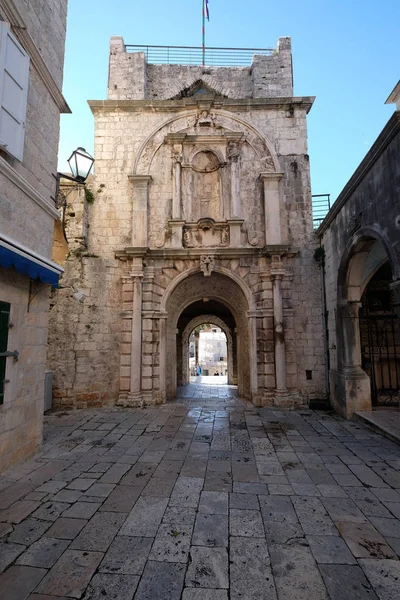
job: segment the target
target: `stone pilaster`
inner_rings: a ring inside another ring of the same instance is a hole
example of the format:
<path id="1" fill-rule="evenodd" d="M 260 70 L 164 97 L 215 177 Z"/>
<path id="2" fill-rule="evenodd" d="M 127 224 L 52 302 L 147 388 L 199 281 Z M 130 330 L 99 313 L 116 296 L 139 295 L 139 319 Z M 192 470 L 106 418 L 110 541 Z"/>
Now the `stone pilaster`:
<path id="1" fill-rule="evenodd" d="M 174 145 L 172 151 L 173 184 L 173 190 L 172 213 L 172 218 L 177 220 L 181 219 L 181 205 L 182 191 L 181 187 L 182 183 L 181 178 L 182 168 L 181 164 L 183 156 L 182 155 L 182 145 Z"/>
<path id="2" fill-rule="evenodd" d="M 277 396 L 287 396 L 286 373 L 286 367 L 285 346 L 284 337 L 283 314 L 282 287 L 283 272 L 272 271 L 271 276 L 273 283 L 273 302 L 274 324 L 274 342 L 275 364 L 275 372 L 276 388 L 275 392 Z"/>
<path id="3" fill-rule="evenodd" d="M 148 247 L 148 204 L 149 184 L 151 181 L 151 176 L 143 175 L 136 175 L 128 177 L 133 185 L 132 225 L 132 247 Z"/>
<path id="4" fill-rule="evenodd" d="M 165 402 L 166 398 L 166 363 L 167 329 L 167 323 L 168 313 L 159 313 L 159 333 L 160 337 L 159 350 L 159 398 L 161 402 Z"/>
<path id="5" fill-rule="evenodd" d="M 249 341 L 250 363 L 250 388 L 251 398 L 253 402 L 258 402 L 258 394 L 257 359 L 257 340 L 256 323 L 257 313 L 251 311 L 248 313 L 249 325 Z"/>
<path id="6" fill-rule="evenodd" d="M 134 259 L 134 263 L 131 271 L 128 277 L 124 277 L 122 281 L 124 305 L 130 304 L 130 309 L 124 310 L 123 317 L 125 324 L 123 328 L 126 333 L 130 331 L 130 343 L 125 342 L 123 348 L 121 348 L 121 363 L 120 392 L 117 405 L 139 407 L 143 405 L 141 380 L 142 370 L 142 280 L 143 276 L 142 265 L 142 258 Z M 129 362 L 127 352 L 130 346 L 130 360 Z M 130 328 L 128 324 L 129 320 L 131 323 Z"/>
<path id="7" fill-rule="evenodd" d="M 231 201 L 230 212 L 231 218 L 240 218 L 241 214 L 240 191 L 240 147 L 237 143 L 231 142 L 228 145 L 227 153 L 231 166 Z"/>
<path id="8" fill-rule="evenodd" d="M 264 188 L 264 201 L 265 223 L 265 245 L 279 245 L 283 243 L 282 236 L 281 216 L 280 212 L 281 208 L 279 182 L 283 175 L 283 173 L 261 173 L 260 176 L 263 182 Z"/>

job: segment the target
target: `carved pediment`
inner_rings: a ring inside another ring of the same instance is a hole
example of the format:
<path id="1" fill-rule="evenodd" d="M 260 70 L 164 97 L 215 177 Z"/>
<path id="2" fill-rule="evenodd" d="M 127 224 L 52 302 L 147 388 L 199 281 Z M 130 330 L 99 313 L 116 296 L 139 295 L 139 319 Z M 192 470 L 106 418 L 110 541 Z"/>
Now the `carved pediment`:
<path id="1" fill-rule="evenodd" d="M 195 96 L 216 95 L 226 97 L 217 89 L 218 85 L 217 83 L 215 87 L 210 82 L 206 82 L 202 79 L 198 79 L 182 89 L 169 99 L 173 99 L 172 100 Z"/>

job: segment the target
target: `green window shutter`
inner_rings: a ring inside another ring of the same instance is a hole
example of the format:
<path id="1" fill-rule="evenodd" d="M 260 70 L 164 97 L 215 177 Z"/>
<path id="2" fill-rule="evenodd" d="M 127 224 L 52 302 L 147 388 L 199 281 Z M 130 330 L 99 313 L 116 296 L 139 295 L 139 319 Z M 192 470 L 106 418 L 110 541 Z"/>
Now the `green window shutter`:
<path id="1" fill-rule="evenodd" d="M 0 302 L 0 352 L 6 352 L 8 348 L 8 335 L 9 327 L 10 303 Z M 0 406 L 4 401 L 4 383 L 6 368 L 6 357 L 0 357 Z"/>

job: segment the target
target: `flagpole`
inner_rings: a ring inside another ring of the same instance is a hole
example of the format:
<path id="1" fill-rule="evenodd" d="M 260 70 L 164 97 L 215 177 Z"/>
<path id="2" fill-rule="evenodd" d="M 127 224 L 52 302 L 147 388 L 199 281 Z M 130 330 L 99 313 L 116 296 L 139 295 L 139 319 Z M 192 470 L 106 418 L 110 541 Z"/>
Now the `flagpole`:
<path id="1" fill-rule="evenodd" d="M 205 66 L 205 0 L 202 0 L 202 66 Z"/>

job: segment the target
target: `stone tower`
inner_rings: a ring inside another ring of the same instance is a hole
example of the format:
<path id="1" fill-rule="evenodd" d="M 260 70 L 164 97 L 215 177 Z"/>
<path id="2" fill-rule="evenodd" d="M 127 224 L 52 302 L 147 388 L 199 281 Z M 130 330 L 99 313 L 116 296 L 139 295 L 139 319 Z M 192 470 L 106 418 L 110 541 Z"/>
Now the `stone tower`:
<path id="1" fill-rule="evenodd" d="M 121 37 L 113 37 L 110 49 L 108 100 L 88 102 L 95 117 L 95 175 L 92 186 L 95 201 L 89 205 L 81 194 L 68 208 L 66 230 L 71 252 L 65 266 L 64 283 L 81 288 L 87 296 L 83 305 L 71 300 L 71 291 L 61 290 L 52 311 L 52 333 L 49 362 L 55 373 L 55 395 L 59 404 L 80 406 L 97 405 L 105 402 L 133 406 L 158 404 L 174 397 L 178 386 L 189 382 L 188 353 L 190 333 L 201 323 L 215 323 L 226 333 L 228 346 L 228 383 L 237 384 L 240 395 L 257 405 L 298 406 L 324 394 L 322 303 L 318 268 L 313 258 L 316 243 L 313 235 L 306 117 L 314 98 L 293 96 L 291 38 L 280 38 L 275 52 L 254 55 L 251 65 L 243 67 L 212 67 L 150 63 L 143 52 L 129 52 Z M 75 326 L 66 326 L 71 317 Z"/>

